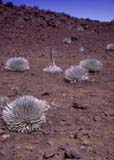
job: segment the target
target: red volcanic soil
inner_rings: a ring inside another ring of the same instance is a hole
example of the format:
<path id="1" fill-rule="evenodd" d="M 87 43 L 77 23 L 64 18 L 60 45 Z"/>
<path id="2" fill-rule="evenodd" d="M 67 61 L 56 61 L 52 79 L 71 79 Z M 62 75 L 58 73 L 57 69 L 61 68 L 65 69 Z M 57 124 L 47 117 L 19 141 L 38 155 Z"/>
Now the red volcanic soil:
<path id="1" fill-rule="evenodd" d="M 47 122 L 41 125 L 41 130 L 28 134 L 9 132 L 0 115 L 0 160 L 43 160 L 47 159 L 52 160 L 64 160 L 67 150 L 76 148 L 80 155 L 77 159 L 86 160 L 114 160 L 114 52 L 105 50 L 108 43 L 114 43 L 114 22 L 104 22 L 94 21 L 87 19 L 80 19 L 72 17 L 63 13 L 56 13 L 54 12 L 41 10 L 36 7 L 31 8 L 31 7 L 20 6 L 20 7 L 0 5 L 0 96 L 7 96 L 13 99 L 22 95 L 32 95 L 38 98 L 46 100 L 51 106 L 47 113 Z M 57 74 L 51 75 L 53 74 L 44 73 L 42 69 L 49 65 L 49 48 L 54 47 L 56 53 L 55 58 L 56 64 L 65 70 L 72 64 L 78 64 L 82 60 L 86 58 L 96 58 L 102 61 L 103 65 L 103 70 L 99 73 L 90 73 L 90 77 L 88 82 L 84 82 L 72 84 L 65 82 L 64 77 L 64 73 Z M 23 72 L 9 72 L 4 70 L 4 64 L 8 58 L 13 56 L 23 56 L 29 60 L 30 64 L 30 70 Z M 72 37 L 72 44 L 64 44 L 62 40 L 66 37 Z M 77 25 L 81 25 L 84 29 L 84 31 L 77 31 Z M 82 45 L 86 49 L 82 54 L 79 50 Z M 75 100 L 79 108 L 74 107 L 73 103 Z"/>

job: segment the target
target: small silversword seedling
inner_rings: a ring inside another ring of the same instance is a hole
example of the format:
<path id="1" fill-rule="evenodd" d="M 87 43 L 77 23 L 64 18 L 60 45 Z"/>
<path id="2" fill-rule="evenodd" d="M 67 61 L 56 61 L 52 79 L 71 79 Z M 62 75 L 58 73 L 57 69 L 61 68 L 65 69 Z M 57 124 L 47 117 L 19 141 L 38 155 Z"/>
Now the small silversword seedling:
<path id="1" fill-rule="evenodd" d="M 84 31 L 84 29 L 81 25 L 77 25 L 77 30 L 80 31 Z"/>
<path id="2" fill-rule="evenodd" d="M 29 64 L 28 60 L 23 57 L 12 57 L 8 59 L 5 64 L 5 69 L 11 71 L 24 71 L 29 69 L 30 67 L 29 68 Z"/>
<path id="3" fill-rule="evenodd" d="M 79 51 L 81 52 L 81 53 L 85 51 L 84 47 L 80 47 Z"/>
<path id="4" fill-rule="evenodd" d="M 114 44 L 112 43 L 111 43 L 107 45 L 106 50 L 113 51 L 114 51 Z"/>
<path id="5" fill-rule="evenodd" d="M 81 63 L 79 65 L 83 67 L 89 71 L 89 72 L 93 72 L 100 71 L 102 69 L 103 65 L 99 60 L 94 59 L 90 58 L 92 59 L 85 59 L 79 62 Z"/>
<path id="6" fill-rule="evenodd" d="M 70 37 L 66 37 L 65 39 L 64 37 L 63 43 L 67 44 L 71 44 L 72 42 L 71 38 Z"/>
<path id="7" fill-rule="evenodd" d="M 10 101 L 9 97 L 5 96 L 1 96 L 0 99 L 0 108 L 4 108 L 4 106 L 6 106 Z"/>
<path id="8" fill-rule="evenodd" d="M 15 100 L 6 105 L 3 111 L 2 115 L 3 119 L 7 125 L 9 130 L 24 133 L 31 132 L 36 130 L 40 128 L 41 124 L 44 122 L 46 122 L 46 112 L 49 108 L 49 106 L 47 102 L 43 100 L 40 100 L 32 96 L 24 96 L 19 98 L 18 98 Z"/>
<path id="9" fill-rule="evenodd" d="M 60 73 L 64 71 L 60 68 L 60 67 L 55 64 L 54 57 L 54 51 L 51 47 L 50 49 L 50 65 L 47 67 L 43 69 L 43 71 L 51 73 Z"/>
<path id="10" fill-rule="evenodd" d="M 65 71 L 65 80 L 71 83 L 76 83 L 74 82 L 86 80 L 88 79 L 88 73 L 86 69 L 78 65 L 73 65 Z"/>

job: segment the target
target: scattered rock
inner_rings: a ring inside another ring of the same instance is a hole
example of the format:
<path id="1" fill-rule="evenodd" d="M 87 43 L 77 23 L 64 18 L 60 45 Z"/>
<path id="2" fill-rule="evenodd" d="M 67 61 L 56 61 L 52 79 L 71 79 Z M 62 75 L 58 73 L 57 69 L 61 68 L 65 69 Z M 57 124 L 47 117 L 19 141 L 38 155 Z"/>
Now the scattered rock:
<path id="1" fill-rule="evenodd" d="M 77 139 L 78 137 L 78 133 L 76 132 L 75 134 L 74 132 L 73 139 Z"/>
<path id="2" fill-rule="evenodd" d="M 71 40 L 74 41 L 76 41 L 80 38 L 73 36 L 71 36 Z"/>
<path id="3" fill-rule="evenodd" d="M 82 141 L 83 145 L 87 145 L 86 146 L 90 145 L 90 141 L 87 139 L 83 139 Z"/>
<path id="4" fill-rule="evenodd" d="M 19 94 L 20 93 L 20 89 L 21 88 L 17 87 L 12 86 L 11 89 L 15 94 Z"/>
<path id="5" fill-rule="evenodd" d="M 22 146 L 18 145 L 17 144 L 16 149 L 21 149 L 21 147 Z"/>
<path id="6" fill-rule="evenodd" d="M 44 153 L 43 157 L 46 159 L 51 158 L 55 156 L 55 148 L 50 148 L 52 149 L 47 149 Z"/>
<path id="7" fill-rule="evenodd" d="M 58 148 L 58 150 L 66 151 L 66 145 L 64 144 L 65 145 L 60 145 Z"/>
<path id="8" fill-rule="evenodd" d="M 57 105 L 55 100 L 51 102 L 51 105 L 56 108 L 57 107 L 61 106 L 58 104 Z"/>
<path id="9" fill-rule="evenodd" d="M 9 138 L 10 136 L 10 134 L 4 134 L 2 137 L 5 139 Z"/>
<path id="10" fill-rule="evenodd" d="M 74 100 L 72 104 L 72 107 L 78 109 L 82 109 L 83 110 L 87 108 L 87 106 L 86 105 L 82 105 L 78 100 Z"/>
<path id="11" fill-rule="evenodd" d="M 4 134 L 6 132 L 2 129 L 0 129 L 0 135 Z"/>
<path id="12" fill-rule="evenodd" d="M 71 133 L 69 133 L 69 138 L 74 139 L 74 135 L 71 131 Z"/>
<path id="13" fill-rule="evenodd" d="M 70 148 L 66 150 L 65 153 L 65 158 L 74 159 L 80 159 L 81 157 L 80 153 L 79 152 L 76 148 Z"/>
<path id="14" fill-rule="evenodd" d="M 10 134 L 4 134 L 2 135 L 3 141 L 9 139 L 10 138 Z"/>
<path id="15" fill-rule="evenodd" d="M 90 153 L 96 153 L 96 150 L 92 147 L 88 146 L 87 148 L 87 152 Z"/>
<path id="16" fill-rule="evenodd" d="M 54 144 L 54 140 L 52 139 L 51 139 L 46 143 L 49 144 L 51 146 L 55 145 Z"/>
<path id="17" fill-rule="evenodd" d="M 51 94 L 47 91 L 43 91 L 41 94 L 41 96 L 49 96 Z"/>
<path id="18" fill-rule="evenodd" d="M 101 117 L 100 116 L 97 116 L 93 117 L 93 120 L 96 121 L 100 121 L 101 119 Z"/>
<path id="19" fill-rule="evenodd" d="M 0 160 L 4 159 L 2 160 L 15 159 L 15 155 L 16 151 L 15 147 L 11 147 L 7 146 L 7 147 L 3 145 L 4 146 L 0 149 Z M 12 156 L 10 155 L 13 155 L 13 158 L 11 158 Z M 4 158 L 1 157 L 2 155 Z"/>
<path id="20" fill-rule="evenodd" d="M 32 145 L 28 145 L 25 147 L 27 151 L 31 151 L 32 153 L 33 149 Z"/>

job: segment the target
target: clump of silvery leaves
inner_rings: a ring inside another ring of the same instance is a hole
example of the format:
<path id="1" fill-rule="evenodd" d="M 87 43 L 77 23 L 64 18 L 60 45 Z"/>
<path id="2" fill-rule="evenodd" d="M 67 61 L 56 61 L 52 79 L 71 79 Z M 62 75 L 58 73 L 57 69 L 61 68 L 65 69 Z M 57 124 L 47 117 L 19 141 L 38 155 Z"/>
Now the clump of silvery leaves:
<path id="1" fill-rule="evenodd" d="M 114 43 L 111 43 L 107 45 L 106 50 L 113 51 L 114 51 Z"/>
<path id="2" fill-rule="evenodd" d="M 46 122 L 46 112 L 49 108 L 50 107 L 46 101 L 38 99 L 32 96 L 24 96 L 17 98 L 13 101 L 7 104 L 4 108 L 2 113 L 2 117 L 7 126 L 10 131 L 14 131 L 18 132 L 25 133 L 31 132 L 39 129 L 42 123 Z"/>
<path id="3" fill-rule="evenodd" d="M 50 54 L 49 52 L 50 58 L 50 62 L 49 66 L 43 69 L 44 72 L 53 73 L 51 74 L 56 73 L 60 73 L 64 71 L 60 68 L 60 67 L 55 64 L 54 56 L 54 52 L 55 53 L 53 48 L 50 48 Z"/>
<path id="4" fill-rule="evenodd" d="M 84 47 L 80 47 L 79 51 L 82 53 L 84 53 L 85 50 Z"/>
<path id="5" fill-rule="evenodd" d="M 5 64 L 5 69 L 11 71 L 24 71 L 30 69 L 29 62 L 26 58 L 22 57 L 12 57 L 8 59 Z"/>
<path id="6" fill-rule="evenodd" d="M 67 44 L 71 44 L 72 42 L 71 37 L 66 37 L 65 39 L 64 37 L 63 43 Z"/>
<path id="7" fill-rule="evenodd" d="M 71 67 L 70 65 L 70 69 L 69 67 L 65 72 L 65 79 L 67 82 L 74 83 L 79 81 L 83 81 L 88 79 L 88 71 L 84 68 L 78 65 L 72 65 Z"/>
<path id="8" fill-rule="evenodd" d="M 84 31 L 84 28 L 80 25 L 78 25 L 76 26 L 78 31 Z"/>
<path id="9" fill-rule="evenodd" d="M 100 61 L 96 59 L 91 58 L 85 59 L 79 62 L 81 63 L 79 65 L 84 68 L 88 70 L 90 72 L 96 72 L 101 71 L 103 67 L 103 63 Z"/>

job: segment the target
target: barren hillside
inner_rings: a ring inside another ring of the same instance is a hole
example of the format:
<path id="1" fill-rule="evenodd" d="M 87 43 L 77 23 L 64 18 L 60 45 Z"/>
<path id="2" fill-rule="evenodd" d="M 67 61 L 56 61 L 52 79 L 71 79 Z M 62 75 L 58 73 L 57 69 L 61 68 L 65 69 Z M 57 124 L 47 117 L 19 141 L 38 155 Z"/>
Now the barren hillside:
<path id="1" fill-rule="evenodd" d="M 114 22 L 105 22 L 93 21 L 89 19 L 80 19 L 72 17 L 63 13 L 58 13 L 42 10 L 36 7 L 30 8 L 32 7 L 19 6 L 21 7 L 0 5 L 0 96 L 7 96 L 13 100 L 17 97 L 23 95 L 31 95 L 48 101 L 51 107 L 47 114 L 47 122 L 42 125 L 41 130 L 28 134 L 24 134 L 12 132 L 9 132 L 1 117 L 0 118 L 0 160 L 43 160 L 47 159 L 52 160 L 60 160 L 67 159 L 66 152 L 69 150 L 73 152 L 78 159 L 85 160 L 114 160 L 114 80 L 114 52 L 105 50 L 108 43 L 114 43 Z M 73 84 L 65 82 L 64 77 L 64 73 L 56 74 L 49 74 L 42 71 L 49 63 L 49 47 L 53 47 L 55 51 L 55 58 L 56 64 L 64 70 L 73 64 L 79 64 L 80 61 L 86 58 L 95 58 L 103 62 L 103 70 L 99 73 L 90 73 L 89 81 Z M 8 58 L 13 56 L 22 56 L 28 59 L 30 63 L 30 70 L 23 72 L 9 72 L 4 70 L 4 64 Z M 68 44 L 63 43 L 64 37 L 71 37 L 72 43 Z M 84 106 L 78 108 L 73 105 L 74 101 L 78 102 L 78 105 Z M 80 25 L 83 29 L 83 32 L 77 29 Z M 84 47 L 84 52 L 80 52 L 80 47 Z"/>

